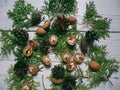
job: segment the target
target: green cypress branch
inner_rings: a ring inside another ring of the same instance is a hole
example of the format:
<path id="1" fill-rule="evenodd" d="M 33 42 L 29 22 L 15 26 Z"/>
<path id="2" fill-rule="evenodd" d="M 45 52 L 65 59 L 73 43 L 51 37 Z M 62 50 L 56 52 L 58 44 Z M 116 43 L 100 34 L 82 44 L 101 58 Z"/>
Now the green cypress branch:
<path id="1" fill-rule="evenodd" d="M 17 29 L 24 28 L 28 28 L 32 26 L 31 20 L 32 22 L 31 18 L 27 17 L 29 16 L 33 16 L 31 15 L 35 13 L 39 13 L 41 12 L 36 9 L 35 10 L 35 6 L 34 8 L 31 4 L 26 4 L 24 0 L 17 0 L 15 3 L 14 7 L 12 11 L 10 9 L 7 14 L 9 15 L 7 16 L 13 20 L 13 24 L 12 27 L 15 28 L 19 28 Z"/>
<path id="2" fill-rule="evenodd" d="M 43 10 L 42 10 L 45 14 L 49 16 L 53 16 L 57 14 L 67 15 L 74 14 L 77 12 L 77 8 L 76 10 L 77 6 L 77 1 L 75 0 L 70 0 L 68 3 L 68 0 L 48 0 L 50 1 L 45 1 L 44 4 L 46 5 L 43 6 Z"/>

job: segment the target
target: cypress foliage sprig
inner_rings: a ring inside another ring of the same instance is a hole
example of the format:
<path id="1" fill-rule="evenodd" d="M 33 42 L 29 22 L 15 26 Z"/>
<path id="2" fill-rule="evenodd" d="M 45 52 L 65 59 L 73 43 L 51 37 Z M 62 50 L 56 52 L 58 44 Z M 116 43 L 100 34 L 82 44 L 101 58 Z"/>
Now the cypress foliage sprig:
<path id="1" fill-rule="evenodd" d="M 11 18 L 13 20 L 13 24 L 12 27 L 15 28 L 20 29 L 32 27 L 32 17 L 31 19 L 32 15 L 32 14 L 36 13 L 40 13 L 41 12 L 37 10 L 39 9 L 37 9 L 30 4 L 27 3 L 26 5 L 25 0 L 17 0 L 15 3 L 13 10 L 9 10 L 7 14 L 9 18 Z"/>
<path id="2" fill-rule="evenodd" d="M 111 19 L 103 17 L 102 15 L 99 15 L 96 9 L 94 2 L 88 2 L 90 3 L 86 4 L 86 12 L 84 16 L 84 22 L 90 25 L 91 27 L 91 31 L 96 34 L 95 39 L 96 40 L 98 40 L 102 38 L 105 39 L 105 37 L 109 37 L 109 32 L 108 31 L 110 27 Z"/>
<path id="3" fill-rule="evenodd" d="M 61 14 L 62 15 L 66 15 L 75 14 L 77 11 L 77 1 L 75 0 L 69 0 L 71 1 L 65 0 L 48 0 L 50 1 L 45 0 L 44 4 L 46 5 L 43 6 L 43 10 L 42 10 L 45 14 L 49 16 L 53 16 Z"/>
<path id="4" fill-rule="evenodd" d="M 11 32 L 3 31 L 1 32 L 0 41 L 4 42 L 2 44 L 1 50 L 1 54 L 6 55 L 11 54 L 11 53 L 15 52 L 16 44 L 16 40 L 14 36 L 9 33 Z"/>

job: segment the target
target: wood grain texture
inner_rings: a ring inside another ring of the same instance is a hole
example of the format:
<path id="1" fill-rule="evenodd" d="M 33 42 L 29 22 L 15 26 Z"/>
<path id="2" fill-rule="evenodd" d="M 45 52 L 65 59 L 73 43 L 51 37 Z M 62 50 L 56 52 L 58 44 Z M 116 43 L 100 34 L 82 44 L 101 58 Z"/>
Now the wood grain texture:
<path id="1" fill-rule="evenodd" d="M 107 45 L 106 50 L 109 52 L 108 57 L 109 58 L 114 58 L 118 61 L 120 62 L 120 4 L 120 0 L 94 0 L 95 4 L 96 4 L 96 8 L 100 14 L 106 17 L 108 17 L 112 19 L 112 22 L 109 30 L 110 32 L 110 38 L 106 38 L 105 40 L 102 39 L 98 42 L 97 43 L 101 45 Z M 10 20 L 7 16 L 8 9 L 12 9 L 15 0 L 0 0 L 0 29 L 11 29 L 12 27 L 12 20 Z M 7 86 L 8 87 L 6 82 L 4 82 L 4 80 L 8 75 L 7 71 L 11 64 L 13 65 L 15 63 L 14 59 L 14 55 L 12 55 L 7 57 L 5 56 L 0 56 L 0 90 L 7 90 Z M 102 83 L 101 82 L 100 86 L 91 90 L 120 90 L 120 68 L 118 73 L 114 73 L 110 79 L 114 85 L 112 87 L 108 81 L 106 84 Z M 41 86 L 42 87 L 38 87 L 38 90 L 43 90 L 41 82 L 42 75 L 44 75 L 45 84 L 47 88 L 51 87 L 49 86 L 50 82 L 46 79 L 51 73 L 51 69 L 49 69 L 44 68 L 41 73 L 40 71 L 36 77 L 34 77 L 35 80 L 40 82 Z M 76 15 L 78 20 L 79 25 L 81 23 L 82 23 L 83 16 L 85 12 L 85 6 L 86 2 L 92 1 L 90 0 L 77 0 L 78 2 L 78 14 Z M 34 6 L 41 8 L 42 5 L 44 0 L 26 0 L 27 2 L 32 4 Z M 50 57 L 52 57 L 53 64 L 51 68 L 55 65 L 59 63 L 58 60 L 59 62 L 58 58 L 55 58 L 54 54 L 50 54 Z M 87 26 L 78 25 L 78 29 L 84 31 L 89 30 L 85 27 Z M 35 37 L 34 32 L 29 32 L 30 38 L 31 39 Z M 32 29 L 36 29 L 36 27 L 34 28 L 30 28 Z M 2 43 L 0 41 L 0 47 Z M 84 65 L 81 67 L 85 68 Z M 114 34 L 113 32 L 114 30 Z"/>

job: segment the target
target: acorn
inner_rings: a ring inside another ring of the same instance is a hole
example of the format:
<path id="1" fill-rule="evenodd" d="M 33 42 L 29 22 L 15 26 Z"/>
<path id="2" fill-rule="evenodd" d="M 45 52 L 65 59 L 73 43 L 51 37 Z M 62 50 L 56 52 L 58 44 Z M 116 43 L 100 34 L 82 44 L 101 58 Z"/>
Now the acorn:
<path id="1" fill-rule="evenodd" d="M 70 35 L 72 36 L 67 37 L 67 43 L 72 46 L 75 45 L 77 40 L 75 35 Z"/>
<path id="2" fill-rule="evenodd" d="M 52 45 L 56 45 L 58 42 L 58 37 L 55 35 L 51 35 L 49 38 L 49 43 Z"/>
<path id="3" fill-rule="evenodd" d="M 98 62 L 94 61 L 90 61 L 89 63 L 89 67 L 93 70 L 95 70 L 95 71 L 100 69 L 100 64 Z"/>
<path id="4" fill-rule="evenodd" d="M 70 61 L 72 56 L 71 55 L 69 51 L 65 51 L 62 55 L 62 59 L 65 63 L 66 62 Z"/>
<path id="5" fill-rule="evenodd" d="M 50 26 L 50 22 L 51 24 L 50 20 L 46 20 L 43 25 L 42 27 L 45 29 Z"/>
<path id="6" fill-rule="evenodd" d="M 28 83 L 24 83 L 22 86 L 21 90 L 30 90 L 30 84 Z"/>
<path id="7" fill-rule="evenodd" d="M 74 60 L 78 63 L 79 63 L 83 62 L 84 58 L 85 58 L 83 54 L 78 52 L 74 54 Z"/>
<path id="8" fill-rule="evenodd" d="M 38 30 L 37 28 L 36 32 L 38 35 L 42 35 L 46 34 L 46 29 L 45 31 L 43 27 L 38 27 Z"/>
<path id="9" fill-rule="evenodd" d="M 33 75 L 34 76 L 38 73 L 39 69 L 39 67 L 37 67 L 37 66 L 33 64 L 29 64 L 28 67 L 28 69 L 29 73 Z"/>
<path id="10" fill-rule="evenodd" d="M 36 49 L 38 46 L 38 42 L 37 41 L 33 39 L 34 40 L 29 40 L 29 45 L 34 49 Z"/>
<path id="11" fill-rule="evenodd" d="M 47 67 L 51 66 L 52 62 L 50 58 L 48 57 L 50 56 L 44 55 L 42 58 L 43 63 L 47 66 L 49 66 Z"/>
<path id="12" fill-rule="evenodd" d="M 53 83 L 56 84 L 61 84 L 63 81 L 63 79 L 57 79 L 53 77 L 52 80 Z"/>
<path id="13" fill-rule="evenodd" d="M 68 21 L 70 25 L 73 25 L 77 23 L 77 19 L 73 16 L 69 16 L 69 18 L 67 18 Z"/>
<path id="14" fill-rule="evenodd" d="M 71 61 L 67 62 L 67 69 L 70 71 L 72 71 L 76 69 L 76 62 L 74 61 Z"/>
<path id="15" fill-rule="evenodd" d="M 23 52 L 24 56 L 28 57 L 31 56 L 33 51 L 32 46 L 29 45 L 27 46 L 23 49 Z"/>

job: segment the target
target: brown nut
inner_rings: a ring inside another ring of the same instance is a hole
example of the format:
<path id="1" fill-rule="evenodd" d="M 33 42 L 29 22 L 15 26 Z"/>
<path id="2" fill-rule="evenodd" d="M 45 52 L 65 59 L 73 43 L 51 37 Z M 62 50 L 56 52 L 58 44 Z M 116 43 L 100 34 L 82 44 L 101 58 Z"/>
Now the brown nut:
<path id="1" fill-rule="evenodd" d="M 67 37 L 67 43 L 72 46 L 75 45 L 77 40 L 75 35 L 70 35 L 72 36 Z"/>
<path id="2" fill-rule="evenodd" d="M 51 45 L 56 45 L 58 41 L 58 37 L 56 35 L 52 35 L 49 37 L 49 41 Z"/>
<path id="3" fill-rule="evenodd" d="M 43 25 L 42 27 L 45 29 L 50 26 L 50 22 L 51 24 L 50 20 L 46 20 Z"/>
<path id="4" fill-rule="evenodd" d="M 63 81 L 63 79 L 60 79 L 52 78 L 52 82 L 55 84 L 61 84 Z"/>
<path id="5" fill-rule="evenodd" d="M 62 55 L 62 58 L 64 62 L 66 62 L 70 61 L 72 56 L 71 55 L 69 51 L 65 51 Z"/>
<path id="6" fill-rule="evenodd" d="M 45 55 L 42 57 L 43 63 L 47 66 L 51 66 L 52 62 L 50 58 L 48 58 L 50 57 Z"/>
<path id="7" fill-rule="evenodd" d="M 39 69 L 36 65 L 32 64 L 30 64 L 29 63 L 28 68 L 29 73 L 33 75 L 33 76 L 37 74 L 39 70 Z"/>
<path id="8" fill-rule="evenodd" d="M 34 40 L 29 40 L 29 45 L 34 49 L 36 49 L 38 45 L 38 42 L 33 39 Z"/>
<path id="9" fill-rule="evenodd" d="M 21 90 L 30 90 L 30 84 L 28 83 L 24 83 L 22 86 Z"/>
<path id="10" fill-rule="evenodd" d="M 46 29 L 45 31 L 43 27 L 38 27 L 38 30 L 37 28 L 36 32 L 38 35 L 42 35 L 46 34 Z"/>
<path id="11" fill-rule="evenodd" d="M 85 58 L 83 54 L 82 53 L 78 53 L 78 52 L 74 54 L 74 59 L 77 63 L 81 63 L 84 59 Z"/>
<path id="12" fill-rule="evenodd" d="M 76 69 L 76 62 L 74 61 L 71 61 L 67 62 L 67 69 L 70 71 L 72 71 Z"/>
<path id="13" fill-rule="evenodd" d="M 28 57 L 32 55 L 33 50 L 31 46 L 29 46 L 29 45 L 25 47 L 23 51 L 24 56 Z"/>
<path id="14" fill-rule="evenodd" d="M 100 68 L 100 64 L 98 62 L 94 61 L 90 61 L 89 63 L 89 67 L 94 70 L 99 70 Z"/>
<path id="15" fill-rule="evenodd" d="M 74 16 L 68 16 L 70 17 L 66 20 L 68 20 L 70 25 L 72 25 L 76 24 L 77 20 Z"/>

